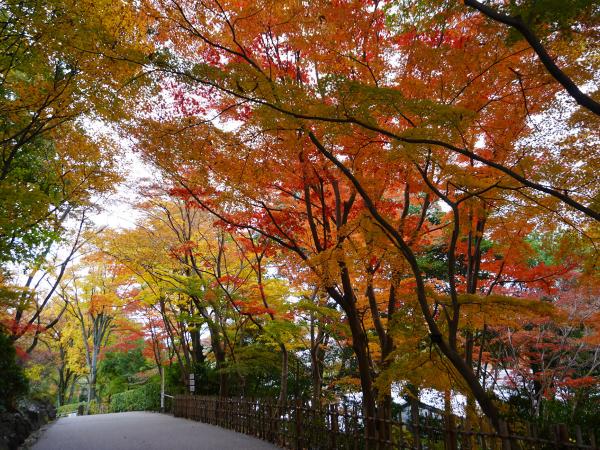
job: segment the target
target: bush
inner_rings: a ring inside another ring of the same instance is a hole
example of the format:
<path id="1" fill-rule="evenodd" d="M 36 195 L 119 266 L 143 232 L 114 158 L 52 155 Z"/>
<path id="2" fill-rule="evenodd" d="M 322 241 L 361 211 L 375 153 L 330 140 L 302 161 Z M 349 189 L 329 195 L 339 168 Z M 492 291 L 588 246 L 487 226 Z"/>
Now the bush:
<path id="1" fill-rule="evenodd" d="M 16 352 L 10 337 L 0 330 L 0 411 L 5 410 L 14 410 L 16 407 L 16 399 L 21 395 L 27 393 L 28 389 L 28 383 L 22 369 L 16 362 Z"/>
<path id="2" fill-rule="evenodd" d="M 64 416 L 68 415 L 72 413 L 77 413 L 79 406 L 82 406 L 84 411 L 86 407 L 87 402 L 80 402 L 76 403 L 73 403 L 60 406 L 57 410 L 57 416 Z M 103 412 L 100 404 L 95 400 L 90 401 L 89 415 L 97 414 L 101 414 Z"/>
<path id="3" fill-rule="evenodd" d="M 99 414 L 106 412 L 106 409 L 102 410 L 101 407 L 103 406 L 96 401 L 97 400 L 93 400 L 90 402 L 90 406 L 88 414 L 90 415 Z"/>
<path id="4" fill-rule="evenodd" d="M 160 408 L 160 385 L 153 383 L 149 383 L 139 388 L 112 395 L 110 403 L 110 412 L 141 411 L 158 411 Z"/>
<path id="5" fill-rule="evenodd" d="M 60 416 L 65 416 L 77 412 L 79 406 L 81 405 L 85 407 L 85 402 L 81 402 L 77 403 L 73 403 L 60 406 L 57 409 L 57 415 Z"/>
<path id="6" fill-rule="evenodd" d="M 70 403 L 66 405 L 59 406 L 57 410 L 56 409 L 56 414 L 60 416 L 68 416 L 69 414 L 76 413 L 80 405 L 83 409 L 84 412 L 87 402 L 80 402 L 78 403 Z M 95 400 L 90 401 L 90 408 L 89 415 L 96 414 L 103 414 L 106 410 L 106 404 L 100 404 Z"/>

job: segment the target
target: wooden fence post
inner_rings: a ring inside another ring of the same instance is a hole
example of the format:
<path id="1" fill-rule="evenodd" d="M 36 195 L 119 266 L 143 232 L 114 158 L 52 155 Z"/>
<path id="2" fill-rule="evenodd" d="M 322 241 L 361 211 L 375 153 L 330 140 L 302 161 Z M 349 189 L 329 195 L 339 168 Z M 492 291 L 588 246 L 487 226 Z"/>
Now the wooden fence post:
<path id="1" fill-rule="evenodd" d="M 413 441 L 413 445 L 416 450 L 421 450 L 420 431 L 420 425 L 419 423 L 420 419 L 420 415 L 418 401 L 417 399 L 411 398 L 411 404 L 412 402 L 411 411 L 412 427 Z"/>
<path id="2" fill-rule="evenodd" d="M 267 418 L 268 426 L 267 439 L 269 442 L 273 442 L 273 425 L 272 420 L 273 422 L 272 413 L 271 402 L 267 400 Z"/>
<path id="3" fill-rule="evenodd" d="M 583 440 L 583 436 L 582 431 L 580 425 L 576 425 L 575 431 L 576 435 L 576 442 L 578 446 L 582 446 L 584 445 Z"/>
<path id="4" fill-rule="evenodd" d="M 559 444 L 559 448 L 561 449 L 565 449 L 565 450 L 569 447 L 567 445 L 569 441 L 569 435 L 567 426 L 563 423 L 557 425 L 557 439 Z"/>
<path id="5" fill-rule="evenodd" d="M 398 440 L 398 447 L 399 449 L 403 449 L 405 448 L 404 435 L 404 425 L 402 419 L 402 412 L 399 413 L 398 422 L 398 426 L 399 432 L 398 430 L 399 435 Z"/>
<path id="6" fill-rule="evenodd" d="M 446 417 L 446 441 L 445 446 L 446 450 L 457 450 L 457 438 L 455 426 L 455 420 L 453 414 L 447 414 Z"/>
<path id="7" fill-rule="evenodd" d="M 295 442 L 297 450 L 301 449 L 302 420 L 301 413 L 301 406 L 302 404 L 300 399 L 296 399 L 295 404 Z"/>
<path id="8" fill-rule="evenodd" d="M 501 439 L 501 442 L 502 450 L 511 450 L 511 443 L 509 435 L 508 428 L 506 423 L 503 419 L 499 419 L 499 431 L 500 431 L 499 435 Z"/>

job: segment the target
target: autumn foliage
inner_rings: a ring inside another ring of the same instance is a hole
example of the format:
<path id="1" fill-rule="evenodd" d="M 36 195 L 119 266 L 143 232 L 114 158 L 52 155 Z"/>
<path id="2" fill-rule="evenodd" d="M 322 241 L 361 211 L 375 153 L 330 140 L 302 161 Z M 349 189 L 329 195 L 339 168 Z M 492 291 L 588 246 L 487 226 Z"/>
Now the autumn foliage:
<path id="1" fill-rule="evenodd" d="M 497 430 L 504 415 L 542 421 L 573 419 L 598 398 L 600 373 L 598 291 L 598 154 L 597 11 L 584 0 L 578 8 L 550 7 L 543 11 L 531 1 L 489 6 L 478 2 L 310 1 L 147 0 L 130 7 L 122 2 L 93 5 L 91 19 L 65 38 L 65 51 L 77 56 L 79 82 L 64 86 L 70 124 L 41 135 L 56 142 L 57 161 L 68 161 L 69 185 L 82 177 L 81 157 L 99 169 L 90 174 L 82 191 L 64 193 L 75 206 L 89 203 L 91 192 L 102 191 L 118 176 L 110 170 L 114 160 L 97 149 L 103 144 L 78 131 L 76 119 L 88 105 L 158 175 L 137 187 L 139 220 L 133 229 L 105 231 L 86 240 L 93 253 L 78 270 L 89 272 L 85 287 L 64 284 L 59 293 L 72 317 L 80 321 L 84 344 L 93 339 L 84 331 L 103 314 L 120 336 L 97 340 L 96 356 L 133 349 L 137 341 L 162 377 L 170 370 L 181 387 L 195 373 L 206 391 L 224 396 L 263 392 L 260 386 L 276 386 L 279 405 L 304 394 L 317 405 L 359 391 L 365 417 L 388 419 L 399 394 L 415 398 L 429 388 L 441 394 L 448 412 L 452 398 L 464 398 L 467 420 L 485 416 Z M 17 304 L 7 302 L 4 326 L 37 325 L 24 319 L 29 284 Z M 390 437 L 390 427 L 366 420 L 366 435 Z M 89 25 L 102 38 L 94 51 L 83 35 Z M 93 387 L 94 345 L 86 347 L 88 376 Z M 112 75 L 100 89 L 96 83 L 104 70 Z M 16 80 L 14 90 L 33 88 Z"/>

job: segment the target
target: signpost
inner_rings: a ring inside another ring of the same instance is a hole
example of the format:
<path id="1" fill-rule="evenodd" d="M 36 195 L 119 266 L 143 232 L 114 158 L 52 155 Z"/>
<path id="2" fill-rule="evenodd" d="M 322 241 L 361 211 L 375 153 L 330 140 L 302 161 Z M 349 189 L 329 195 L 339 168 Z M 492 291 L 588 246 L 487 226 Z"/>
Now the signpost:
<path id="1" fill-rule="evenodd" d="M 194 393 L 195 391 L 195 381 L 194 374 L 192 373 L 190 374 L 189 375 L 189 389 L 190 393 Z"/>
<path id="2" fill-rule="evenodd" d="M 160 411 L 163 412 L 165 411 L 165 372 L 164 374 L 165 368 L 162 366 L 159 367 L 161 378 L 161 388 L 160 407 Z"/>

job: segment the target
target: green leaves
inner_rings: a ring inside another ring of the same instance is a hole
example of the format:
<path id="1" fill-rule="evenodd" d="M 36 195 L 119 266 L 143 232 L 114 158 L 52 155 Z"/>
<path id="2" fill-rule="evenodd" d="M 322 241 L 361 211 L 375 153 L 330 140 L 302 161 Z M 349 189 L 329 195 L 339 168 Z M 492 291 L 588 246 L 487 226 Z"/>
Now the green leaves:
<path id="1" fill-rule="evenodd" d="M 16 406 L 14 403 L 17 397 L 26 393 L 28 388 L 28 383 L 21 366 L 17 364 L 15 348 L 11 339 L 0 329 L 0 411 L 5 410 L 11 410 Z"/>

